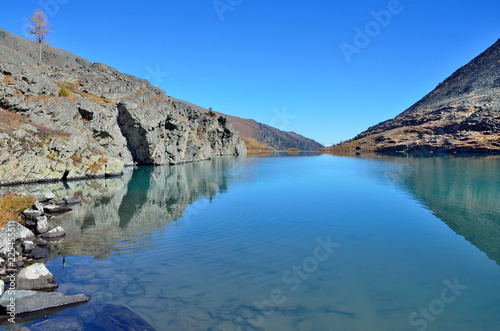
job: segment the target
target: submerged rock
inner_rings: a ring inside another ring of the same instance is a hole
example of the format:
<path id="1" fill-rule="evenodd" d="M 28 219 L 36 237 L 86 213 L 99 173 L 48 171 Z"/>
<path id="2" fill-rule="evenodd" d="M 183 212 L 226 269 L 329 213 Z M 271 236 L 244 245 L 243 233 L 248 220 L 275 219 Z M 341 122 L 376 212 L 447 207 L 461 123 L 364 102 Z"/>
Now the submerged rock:
<path id="1" fill-rule="evenodd" d="M 102 306 L 95 305 L 88 308 L 89 312 L 91 309 L 95 314 L 95 318 L 89 323 L 98 327 L 104 330 L 113 330 L 120 331 L 118 330 L 139 331 L 156 331 L 156 329 L 140 316 L 136 313 L 127 307 L 109 304 L 106 304 Z"/>

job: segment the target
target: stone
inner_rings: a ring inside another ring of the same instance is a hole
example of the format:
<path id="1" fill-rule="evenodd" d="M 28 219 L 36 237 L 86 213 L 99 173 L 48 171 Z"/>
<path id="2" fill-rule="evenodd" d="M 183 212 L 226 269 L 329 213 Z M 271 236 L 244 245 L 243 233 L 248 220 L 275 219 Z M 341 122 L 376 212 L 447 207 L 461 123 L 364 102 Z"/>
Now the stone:
<path id="1" fill-rule="evenodd" d="M 42 202 L 46 202 L 48 201 L 56 198 L 56 196 L 54 193 L 50 192 L 44 192 L 42 193 L 38 193 L 34 194 L 34 196 L 38 201 Z"/>
<path id="2" fill-rule="evenodd" d="M 48 205 L 44 206 L 44 211 L 47 213 L 65 213 L 73 210 L 72 209 L 72 208 L 66 206 L 54 205 Z"/>
<path id="3" fill-rule="evenodd" d="M 65 204 L 69 205 L 76 204 L 80 204 L 81 202 L 81 200 L 75 199 L 77 198 L 66 196 L 68 197 L 63 197 L 63 202 L 64 200 Z"/>
<path id="4" fill-rule="evenodd" d="M 40 259 L 44 259 L 49 258 L 48 250 L 45 248 L 39 247 L 37 247 L 32 250 L 30 255 L 31 255 L 34 260 Z"/>
<path id="5" fill-rule="evenodd" d="M 34 242 L 29 240 L 25 240 L 23 243 L 23 250 L 26 252 L 30 252 L 37 247 L 34 243 Z"/>
<path id="6" fill-rule="evenodd" d="M 0 306 L 5 312 L 12 296 L 15 298 L 16 306 L 16 314 L 21 314 L 40 311 L 46 309 L 56 308 L 66 306 L 73 305 L 86 302 L 90 300 L 85 294 L 78 294 L 69 296 L 59 292 L 47 292 L 24 290 L 14 290 L 14 296 L 9 295 L 5 295 L 0 298 Z"/>
<path id="7" fill-rule="evenodd" d="M 48 220 L 46 216 L 38 216 L 40 217 L 35 218 L 36 224 L 36 231 L 38 234 L 42 234 L 45 233 L 49 230 L 49 225 Z"/>
<path id="8" fill-rule="evenodd" d="M 9 221 L 5 228 L 0 228 L 0 254 L 6 254 L 12 248 L 8 245 L 11 243 L 11 240 L 14 240 L 30 238 L 34 238 L 35 236 L 32 231 L 31 231 L 22 225 L 14 221 Z M 15 233 L 13 237 L 9 237 L 7 229 L 13 228 L 12 227 L 16 229 L 11 233 Z"/>
<path id="9" fill-rule="evenodd" d="M 66 233 L 62 227 L 58 226 L 57 227 L 47 232 L 42 234 L 41 237 L 47 239 L 56 238 L 60 237 L 65 236 Z"/>
<path id="10" fill-rule="evenodd" d="M 22 212 L 22 213 L 25 217 L 29 219 L 33 219 L 42 215 L 42 211 L 31 209 L 27 209 Z"/>
<path id="11" fill-rule="evenodd" d="M 33 240 L 33 243 L 38 246 L 44 247 L 48 245 L 48 242 L 46 240 L 39 238 L 37 238 Z"/>
<path id="12" fill-rule="evenodd" d="M 42 212 L 44 211 L 44 208 L 42 204 L 41 204 L 37 199 L 34 203 L 33 207 L 35 211 L 36 210 Z"/>
<path id="13" fill-rule="evenodd" d="M 55 289 L 58 285 L 54 283 L 54 277 L 50 271 L 46 268 L 44 264 L 37 263 L 22 269 L 16 277 L 16 290 L 37 290 L 50 291 Z"/>

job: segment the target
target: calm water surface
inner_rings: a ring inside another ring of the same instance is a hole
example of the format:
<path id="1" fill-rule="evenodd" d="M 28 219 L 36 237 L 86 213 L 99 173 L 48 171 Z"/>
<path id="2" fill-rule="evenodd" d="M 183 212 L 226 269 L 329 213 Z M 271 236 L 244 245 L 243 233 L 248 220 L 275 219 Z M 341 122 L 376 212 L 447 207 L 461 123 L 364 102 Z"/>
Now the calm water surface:
<path id="1" fill-rule="evenodd" d="M 500 330 L 500 158 L 447 158 L 345 157 L 326 155 L 278 154 L 271 157 L 251 158 L 219 158 L 204 162 L 168 167 L 143 167 L 128 170 L 123 177 L 45 185 L 43 189 L 74 193 L 85 202 L 71 213 L 56 221 L 68 231 L 65 243 L 51 253 L 55 258 L 47 265 L 57 278 L 63 293 L 87 293 L 94 303 L 121 303 L 131 308 L 159 330 Z M 56 316 L 68 316 L 81 328 L 92 330 L 95 315 L 89 314 L 84 305 L 66 310 Z M 64 269 L 61 256 L 66 256 Z"/>

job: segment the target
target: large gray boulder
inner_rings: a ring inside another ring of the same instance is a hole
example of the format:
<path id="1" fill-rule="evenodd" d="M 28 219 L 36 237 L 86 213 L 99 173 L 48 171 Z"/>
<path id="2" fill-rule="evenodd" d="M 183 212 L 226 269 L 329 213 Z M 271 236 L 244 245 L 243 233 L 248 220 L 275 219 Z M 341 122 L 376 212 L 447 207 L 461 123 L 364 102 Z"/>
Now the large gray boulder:
<path id="1" fill-rule="evenodd" d="M 39 290 L 48 291 L 53 290 L 59 286 L 54 283 L 54 277 L 52 273 L 46 268 L 44 264 L 37 263 L 25 268 L 20 271 L 16 277 L 16 290 Z"/>

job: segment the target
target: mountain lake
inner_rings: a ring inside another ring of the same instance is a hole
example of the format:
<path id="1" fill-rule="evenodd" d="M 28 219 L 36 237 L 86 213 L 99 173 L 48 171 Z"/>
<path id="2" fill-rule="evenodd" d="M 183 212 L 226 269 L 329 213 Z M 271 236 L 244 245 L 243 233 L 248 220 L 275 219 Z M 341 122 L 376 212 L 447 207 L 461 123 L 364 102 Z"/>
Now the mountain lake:
<path id="1" fill-rule="evenodd" d="M 48 329 L 51 322 L 77 330 L 99 330 L 99 306 L 108 303 L 127 306 L 158 330 L 374 330 L 500 330 L 500 156 L 436 156 L 432 157 L 350 156 L 310 153 L 283 153 L 246 157 L 222 157 L 202 162 L 171 166 L 126 168 L 122 177 L 30 185 L 18 189 L 25 192 L 54 191 L 58 196 L 71 195 L 83 201 L 70 212 L 50 221 L 65 228 L 67 234 L 64 240 L 51 249 L 47 267 L 57 278 L 60 291 L 68 294 L 85 293 L 92 299 L 88 304 L 66 309 L 45 319 L 26 321 L 29 328 Z"/>

